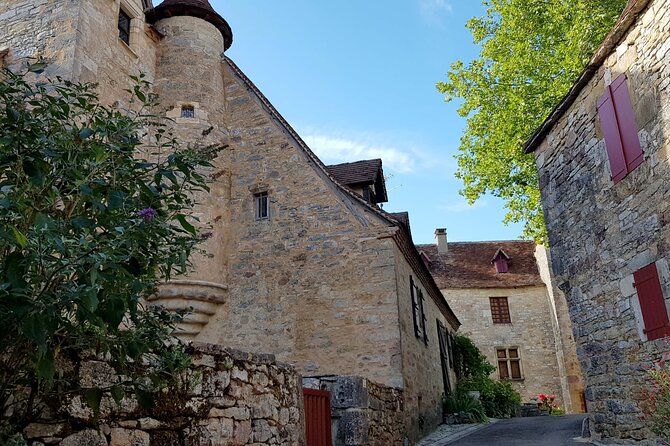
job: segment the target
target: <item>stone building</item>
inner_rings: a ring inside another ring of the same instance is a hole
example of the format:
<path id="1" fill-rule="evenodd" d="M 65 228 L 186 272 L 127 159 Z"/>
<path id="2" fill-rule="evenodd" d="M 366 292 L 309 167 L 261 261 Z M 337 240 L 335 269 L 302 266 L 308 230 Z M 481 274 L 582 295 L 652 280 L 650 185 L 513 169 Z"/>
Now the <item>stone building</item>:
<path id="1" fill-rule="evenodd" d="M 653 437 L 640 414 L 641 389 L 649 383 L 645 369 L 670 350 L 664 336 L 670 334 L 667 309 L 670 296 L 670 200 L 670 162 L 670 2 L 666 0 L 636 0 L 629 3 L 618 23 L 603 42 L 572 89 L 524 146 L 535 155 L 556 280 L 566 295 L 585 381 L 587 407 L 593 422 L 591 433 L 595 436 L 614 441 L 646 440 Z"/>
<path id="2" fill-rule="evenodd" d="M 24 58 L 42 56 L 51 61 L 46 75 L 99 84 L 98 91 L 104 103 L 127 107 L 125 90 L 134 85 L 129 76 L 144 73 L 173 120 L 171 126 L 181 142 L 213 147 L 219 151 L 213 162 L 211 193 L 202 197 L 195 215 L 212 226 L 213 235 L 205 244 L 211 256 L 195 259 L 195 272 L 163 286 L 156 302 L 173 309 L 192 307 L 193 311 L 179 328 L 182 338 L 277 355 L 278 360 L 293 363 L 308 383 L 325 382 L 323 377 L 356 376 L 371 384 L 375 394 L 383 394 L 377 386 L 389 387 L 399 400 L 391 403 L 403 413 L 401 434 L 413 442 L 441 422 L 440 396 L 454 379 L 443 340 L 460 325 L 413 245 L 405 214 L 387 214 L 376 205 L 387 200 L 380 160 L 326 167 L 245 74 L 223 53 L 232 43 L 232 30 L 206 0 L 166 0 L 155 8 L 149 0 L 20 0 L 0 2 L 0 45 L 6 66 L 17 68 Z M 349 444 L 376 444 L 368 436 L 364 409 L 357 419 L 355 411 L 338 421 L 337 441 Z M 401 442 L 399 437 L 382 444 Z"/>
<path id="3" fill-rule="evenodd" d="M 466 334 L 497 369 L 493 376 L 499 379 L 508 379 L 519 392 L 525 402 L 536 401 L 539 393 L 555 394 L 559 405 L 570 412 L 583 412 L 583 386 L 564 296 L 554 288 L 549 272 L 546 250 L 530 241 L 447 242 L 446 229 L 437 229 L 436 244 L 417 246 L 443 294 L 462 322 L 459 332 Z"/>

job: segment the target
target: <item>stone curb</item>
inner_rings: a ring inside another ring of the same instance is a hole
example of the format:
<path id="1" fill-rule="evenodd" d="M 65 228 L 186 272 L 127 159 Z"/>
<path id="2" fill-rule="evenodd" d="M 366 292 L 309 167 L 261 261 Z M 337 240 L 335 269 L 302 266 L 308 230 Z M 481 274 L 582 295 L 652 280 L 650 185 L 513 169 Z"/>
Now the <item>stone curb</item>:
<path id="1" fill-rule="evenodd" d="M 417 443 L 416 446 L 442 446 L 447 445 L 486 427 L 498 422 L 498 419 L 490 418 L 488 423 L 457 425 L 440 425 L 434 432 Z"/>

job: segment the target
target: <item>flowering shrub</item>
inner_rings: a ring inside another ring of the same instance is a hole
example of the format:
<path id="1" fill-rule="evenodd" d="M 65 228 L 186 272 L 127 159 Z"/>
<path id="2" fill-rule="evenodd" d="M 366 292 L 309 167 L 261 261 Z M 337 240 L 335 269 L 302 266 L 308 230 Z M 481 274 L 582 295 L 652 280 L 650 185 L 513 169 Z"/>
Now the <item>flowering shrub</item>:
<path id="1" fill-rule="evenodd" d="M 641 395 L 643 400 L 641 407 L 643 413 L 643 417 L 653 432 L 666 440 L 670 440 L 670 367 L 663 360 L 655 364 L 654 368 L 650 369 L 648 373 L 651 379 L 651 383 L 650 387 L 642 390 Z"/>
<path id="2" fill-rule="evenodd" d="M 562 415 L 566 412 L 555 402 L 556 398 L 556 395 L 550 394 L 552 395 L 540 393 L 538 396 L 539 401 L 538 406 L 541 411 L 546 412 L 552 415 Z"/>
<path id="3" fill-rule="evenodd" d="M 44 72 L 44 63 L 31 64 L 25 73 L 0 72 L 0 445 L 11 444 L 9 438 L 73 393 L 80 393 L 97 416 L 103 392 L 96 388 L 81 389 L 75 362 L 83 355 L 102 357 L 125 379 L 110 389 L 115 399 L 136 395 L 140 404 L 149 405 L 151 393 L 158 390 L 159 377 L 148 376 L 146 362 L 167 355 L 177 367 L 186 363 L 176 347 L 166 347 L 177 316 L 158 308 L 144 305 L 144 300 L 155 292 L 158 284 L 190 270 L 190 254 L 200 251 L 202 236 L 191 213 L 196 193 L 208 190 L 207 179 L 198 172 L 211 166 L 212 149 L 181 147 L 167 129 L 161 116 L 151 112 L 159 106 L 142 76 L 132 78 L 137 85 L 130 91 L 132 109 L 121 111 L 101 103 L 92 84 L 74 84 L 59 78 L 34 83 L 30 80 Z"/>

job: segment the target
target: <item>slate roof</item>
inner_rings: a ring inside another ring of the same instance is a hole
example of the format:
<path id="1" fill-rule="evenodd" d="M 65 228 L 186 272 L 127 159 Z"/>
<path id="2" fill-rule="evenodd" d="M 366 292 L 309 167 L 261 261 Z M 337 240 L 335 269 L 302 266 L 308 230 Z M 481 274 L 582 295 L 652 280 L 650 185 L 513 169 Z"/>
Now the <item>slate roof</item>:
<path id="1" fill-rule="evenodd" d="M 417 245 L 418 252 L 424 252 L 430 261 L 428 267 L 440 289 L 453 288 L 498 288 L 543 285 L 538 269 L 534 253 L 536 245 L 531 241 L 514 241 L 455 242 L 448 242 L 448 252 L 444 254 L 438 254 L 436 245 Z M 497 273 L 495 267 L 491 262 L 492 257 L 501 249 L 509 256 L 509 273 Z"/>
<path id="2" fill-rule="evenodd" d="M 376 193 L 376 202 L 379 203 L 388 201 L 382 167 L 382 159 L 372 159 L 370 160 L 364 160 L 348 163 L 326 166 L 327 171 L 340 183 L 350 187 L 352 186 L 374 184 Z"/>
<path id="3" fill-rule="evenodd" d="M 154 23 L 161 19 L 174 16 L 190 16 L 200 18 L 214 25 L 222 34 L 224 38 L 225 46 L 224 50 L 226 50 L 231 46 L 233 39 L 232 29 L 223 17 L 216 12 L 211 5 L 208 0 L 164 0 L 160 5 L 147 12 L 146 16 L 148 23 Z"/>
<path id="4" fill-rule="evenodd" d="M 395 212 L 393 213 L 389 212 L 388 214 L 394 219 L 400 223 L 405 226 L 405 227 L 411 238 L 411 230 L 409 216 L 408 212 Z"/>

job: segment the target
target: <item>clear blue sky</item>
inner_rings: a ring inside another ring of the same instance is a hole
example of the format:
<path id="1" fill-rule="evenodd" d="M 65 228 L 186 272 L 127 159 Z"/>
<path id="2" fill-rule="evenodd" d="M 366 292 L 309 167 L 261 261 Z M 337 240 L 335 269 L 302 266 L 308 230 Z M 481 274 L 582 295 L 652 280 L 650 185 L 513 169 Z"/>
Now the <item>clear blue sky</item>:
<path id="1" fill-rule="evenodd" d="M 234 43 L 227 53 L 253 81 L 326 164 L 382 157 L 389 198 L 383 209 L 390 211 L 409 211 L 415 243 L 433 243 L 435 227 L 447 227 L 449 241 L 516 239 L 521 233 L 520 225 L 505 226 L 501 223 L 504 213 L 500 200 L 487 196 L 471 207 L 458 193 L 462 183 L 453 176 L 457 165 L 454 158 L 465 122 L 456 112 L 457 104 L 447 104 L 434 86 L 443 79 L 452 61 L 473 59 L 478 52 L 465 25 L 468 19 L 484 11 L 478 0 L 317 1 L 313 0 L 210 0 L 215 9 L 224 16 L 233 29 Z"/>

